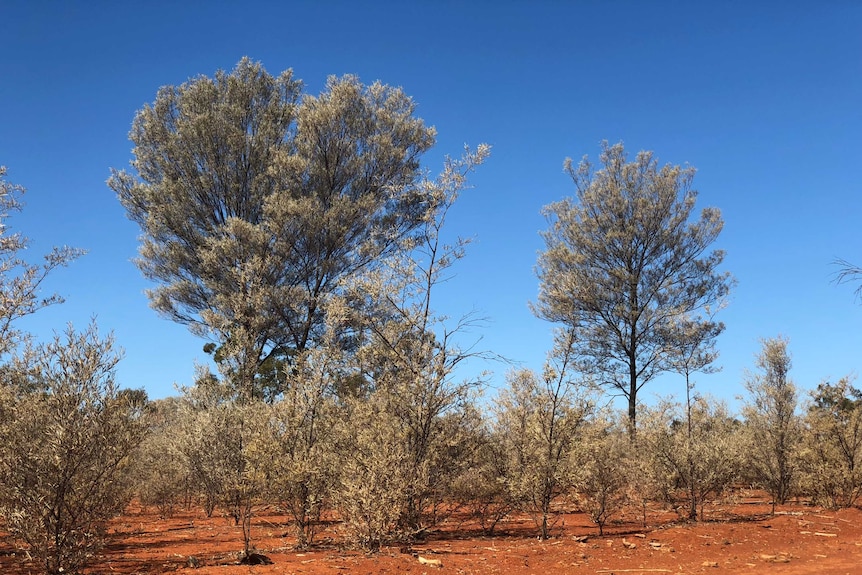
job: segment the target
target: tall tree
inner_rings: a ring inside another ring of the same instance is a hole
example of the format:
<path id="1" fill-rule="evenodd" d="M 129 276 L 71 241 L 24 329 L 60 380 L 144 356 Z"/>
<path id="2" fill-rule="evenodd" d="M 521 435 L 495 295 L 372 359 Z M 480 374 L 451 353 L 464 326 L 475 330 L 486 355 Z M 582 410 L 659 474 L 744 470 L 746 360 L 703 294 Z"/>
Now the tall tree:
<path id="1" fill-rule="evenodd" d="M 600 158 L 603 167 L 596 172 L 586 156 L 576 167 L 569 158 L 564 166 L 576 185 L 576 198 L 568 198 L 544 208 L 551 227 L 543 233 L 547 248 L 540 256 L 536 270 L 540 280 L 540 295 L 534 310 L 542 318 L 570 326 L 574 331 L 573 345 L 581 369 L 627 398 L 631 437 L 635 437 L 637 392 L 657 375 L 672 368 L 672 359 L 681 331 L 673 329 L 678 319 L 687 315 L 688 320 L 715 334 L 721 332 L 724 325 L 700 314 L 730 290 L 731 276 L 717 271 L 725 256 L 722 250 L 707 251 L 724 226 L 718 208 L 705 208 L 696 221 L 690 221 L 698 193 L 691 188 L 695 169 L 669 165 L 659 167 L 651 152 L 641 152 L 630 162 L 621 143 L 611 146 L 604 142 Z"/>
<path id="2" fill-rule="evenodd" d="M 324 302 L 345 277 L 376 262 L 421 221 L 427 203 L 418 186 L 420 156 L 434 143 L 434 131 L 414 116 L 414 103 L 401 90 L 376 83 L 365 87 L 356 77 L 330 78 L 320 96 L 302 95 L 302 87 L 289 70 L 274 78 L 259 64 L 243 58 L 232 72 L 218 71 L 213 78 L 201 76 L 180 85 L 160 88 L 154 103 L 138 111 L 130 136 L 134 144 L 133 173 L 114 170 L 108 183 L 143 233 L 138 264 L 144 275 L 160 284 L 149 293 L 153 307 L 160 313 L 218 341 L 231 378 L 247 397 L 254 395 L 254 379 L 269 354 L 305 350 L 321 336 Z"/>

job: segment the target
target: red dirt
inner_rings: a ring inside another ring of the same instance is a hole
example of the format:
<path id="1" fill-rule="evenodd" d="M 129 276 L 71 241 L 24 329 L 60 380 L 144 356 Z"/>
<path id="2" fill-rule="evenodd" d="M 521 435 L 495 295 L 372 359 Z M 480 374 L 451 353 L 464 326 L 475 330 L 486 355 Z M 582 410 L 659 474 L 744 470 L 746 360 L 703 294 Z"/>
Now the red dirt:
<path id="1" fill-rule="evenodd" d="M 416 575 L 441 573 L 476 574 L 533 574 L 578 573 L 603 574 L 699 573 L 862 574 L 862 511 L 855 509 L 834 511 L 798 504 L 779 506 L 774 517 L 762 499 L 744 505 L 708 507 L 706 522 L 690 523 L 678 521 L 672 514 L 651 511 L 646 529 L 633 514 L 607 527 L 603 537 L 582 513 L 562 514 L 549 541 L 536 540 L 534 525 L 524 516 L 501 523 L 495 536 L 483 536 L 474 523 L 447 524 L 410 550 L 387 546 L 374 556 L 341 548 L 338 523 L 327 524 L 319 536 L 320 545 L 308 551 L 296 551 L 289 521 L 284 516 L 264 514 L 254 519 L 253 535 L 255 547 L 273 561 L 273 565 L 249 566 L 237 565 L 238 551 L 242 547 L 241 532 L 228 518 L 206 518 L 197 510 L 179 512 L 170 519 L 159 519 L 154 509 L 132 508 L 112 524 L 111 542 L 87 573 L 124 575 L 174 573 L 190 575 L 245 575 L 351 573 L 374 575 L 411 573 Z M 38 572 L 5 542 L 0 542 L 0 574 L 23 575 Z"/>

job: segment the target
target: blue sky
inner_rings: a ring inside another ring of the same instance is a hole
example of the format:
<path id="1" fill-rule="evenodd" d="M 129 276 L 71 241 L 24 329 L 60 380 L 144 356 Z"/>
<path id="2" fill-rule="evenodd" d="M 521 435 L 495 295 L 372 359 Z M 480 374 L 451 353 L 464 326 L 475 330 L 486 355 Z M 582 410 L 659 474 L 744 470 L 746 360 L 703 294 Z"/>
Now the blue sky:
<path id="1" fill-rule="evenodd" d="M 458 155 L 465 144 L 491 143 L 493 157 L 476 173 L 448 223 L 448 232 L 476 239 L 437 302 L 438 310 L 455 316 L 475 308 L 490 319 L 480 346 L 540 370 L 553 326 L 532 317 L 527 305 L 539 291 L 533 268 L 546 224 L 540 208 L 575 192 L 562 167 L 565 157 L 597 156 L 601 140 L 623 141 L 630 153 L 653 149 L 661 163 L 695 165 L 699 205 L 720 207 L 727 223 L 716 247 L 728 250 L 725 267 L 739 282 L 722 317 L 728 328 L 719 341 L 721 373 L 697 378 L 699 389 L 731 400 L 742 392 L 744 370 L 751 367 L 761 337 L 788 336 L 794 360 L 793 378 L 803 388 L 862 369 L 862 307 L 851 286 L 834 284 L 835 258 L 862 263 L 862 192 L 862 3 L 852 0 L 797 2 L 493 2 L 222 2 L 65 2 L 4 0 L 0 5 L 0 164 L 9 167 L 8 180 L 28 187 L 25 210 L 9 223 L 32 239 L 31 259 L 62 243 L 88 249 L 90 254 L 52 276 L 46 287 L 65 295 L 67 302 L 28 319 L 24 325 L 42 339 L 71 321 L 82 328 L 94 315 L 103 331 L 113 330 L 126 355 L 117 372 L 123 386 L 146 388 L 153 398 L 173 394 L 173 383 L 190 384 L 195 361 L 206 362 L 201 341 L 149 309 L 143 290 L 149 286 L 132 263 L 139 233 L 105 183 L 111 167 L 127 167 L 131 148 L 127 135 L 136 110 L 154 99 L 158 87 L 234 66 L 243 55 L 262 62 L 273 75 L 291 67 L 312 94 L 320 91 L 328 75 L 357 74 L 363 80 L 401 86 L 418 103 L 418 115 L 438 129 L 438 145 L 424 157 L 428 169 L 438 170 L 445 155 Z M 682 392 L 680 379 L 668 376 L 645 387 L 646 395 Z M 506 365 L 473 363 L 471 370 L 493 369 L 492 385 L 503 383 Z"/>

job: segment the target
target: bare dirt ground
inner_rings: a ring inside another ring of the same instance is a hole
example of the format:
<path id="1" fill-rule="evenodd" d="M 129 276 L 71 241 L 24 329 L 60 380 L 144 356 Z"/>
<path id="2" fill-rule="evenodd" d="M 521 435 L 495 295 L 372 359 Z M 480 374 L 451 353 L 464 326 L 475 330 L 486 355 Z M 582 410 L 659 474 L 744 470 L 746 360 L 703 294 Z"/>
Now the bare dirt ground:
<path id="1" fill-rule="evenodd" d="M 516 517 L 501 523 L 495 536 L 483 536 L 475 523 L 453 519 L 412 548 L 388 547 L 373 555 L 342 548 L 338 522 L 325 525 L 319 537 L 320 545 L 308 551 L 295 550 L 291 524 L 285 516 L 263 513 L 254 519 L 253 536 L 256 549 L 273 560 L 273 565 L 249 566 L 237 565 L 237 551 L 242 548 L 241 530 L 225 517 L 207 518 L 198 510 L 182 511 L 167 519 L 160 519 L 155 509 L 132 507 L 112 524 L 110 545 L 86 573 L 127 575 L 172 573 L 203 575 L 247 575 L 348 573 L 373 575 L 396 574 L 554 574 L 558 573 L 609 574 L 693 573 L 862 574 L 862 511 L 855 509 L 832 511 L 797 503 L 779 506 L 773 517 L 763 497 L 735 504 L 708 506 L 706 522 L 685 523 L 672 514 L 651 509 L 644 529 L 642 519 L 633 513 L 606 527 L 606 535 L 599 537 L 597 528 L 582 513 L 566 513 L 559 518 L 554 537 L 544 542 L 535 538 L 535 527 L 528 517 Z M 23 575 L 38 572 L 6 542 L 0 542 L 0 574 Z"/>

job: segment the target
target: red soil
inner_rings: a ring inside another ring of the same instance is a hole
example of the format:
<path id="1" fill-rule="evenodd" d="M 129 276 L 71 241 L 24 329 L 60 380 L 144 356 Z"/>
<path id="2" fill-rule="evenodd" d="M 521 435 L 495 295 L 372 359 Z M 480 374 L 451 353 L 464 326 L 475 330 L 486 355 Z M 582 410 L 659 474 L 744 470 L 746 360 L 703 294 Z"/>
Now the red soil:
<path id="1" fill-rule="evenodd" d="M 550 540 L 536 540 L 534 526 L 528 517 L 513 518 L 500 524 L 495 536 L 483 536 L 474 523 L 451 521 L 412 548 L 386 547 L 373 556 L 341 547 L 338 522 L 326 525 L 318 537 L 320 544 L 311 550 L 297 551 L 288 518 L 264 512 L 254 519 L 253 542 L 258 551 L 272 559 L 273 565 L 249 566 L 237 565 L 238 552 L 242 547 L 241 531 L 229 518 L 207 518 L 196 510 L 178 512 L 170 519 L 160 519 L 154 509 L 132 508 L 112 524 L 110 544 L 86 573 L 123 575 L 173 573 L 193 575 L 263 575 L 293 573 L 311 575 L 334 573 L 379 575 L 388 574 L 484 573 L 527 574 L 585 573 L 594 574 L 707 573 L 862 574 L 862 511 L 856 509 L 829 511 L 796 503 L 778 507 L 776 515 L 770 516 L 770 507 L 761 500 L 739 505 L 707 507 L 707 522 L 685 523 L 670 514 L 651 510 L 646 529 L 634 514 L 606 527 L 606 535 L 599 537 L 597 528 L 581 512 L 561 515 Z M 37 573 L 6 541 L 0 542 L 0 573 L 14 575 Z"/>

